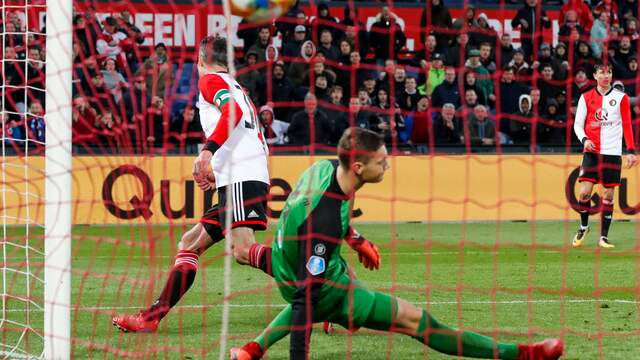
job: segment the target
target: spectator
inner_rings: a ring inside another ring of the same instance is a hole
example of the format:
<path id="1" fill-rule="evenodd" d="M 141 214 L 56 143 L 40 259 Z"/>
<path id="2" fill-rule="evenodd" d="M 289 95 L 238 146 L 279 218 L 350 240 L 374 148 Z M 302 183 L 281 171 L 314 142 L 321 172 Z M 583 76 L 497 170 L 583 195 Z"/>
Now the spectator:
<path id="1" fill-rule="evenodd" d="M 407 78 L 407 74 L 405 68 L 401 66 L 396 66 L 393 70 L 393 80 L 389 82 L 389 86 L 393 86 L 393 89 L 395 89 L 395 98 L 398 99 L 401 97 L 405 87 L 405 82 Z M 416 83 L 417 85 L 417 80 L 414 76 Z"/>
<path id="2" fill-rule="evenodd" d="M 313 62 L 313 66 L 312 69 L 303 75 L 303 79 L 304 83 L 300 86 L 311 85 L 315 84 L 315 78 L 322 75 L 325 76 L 328 82 L 328 86 L 333 86 L 337 77 L 335 73 L 331 70 L 327 68 L 322 57 L 316 57 Z"/>
<path id="3" fill-rule="evenodd" d="M 372 25 L 370 32 L 370 40 L 374 50 L 376 60 L 379 62 L 385 59 L 397 59 L 398 54 L 402 47 L 404 47 L 406 41 L 406 37 L 398 24 L 397 24 L 395 15 L 391 13 L 388 7 L 384 6 L 379 16 L 379 20 Z M 389 53 L 391 49 L 393 53 Z"/>
<path id="4" fill-rule="evenodd" d="M 354 126 L 362 128 L 370 129 L 370 119 L 376 115 L 370 111 L 370 107 L 364 103 L 362 103 L 360 98 L 354 98 L 356 97 L 350 99 L 349 108 L 349 126 Z"/>
<path id="5" fill-rule="evenodd" d="M 4 84 L 9 86 L 1 86 L 2 97 L 5 101 L 5 106 L 8 111 L 18 112 L 18 103 L 21 103 L 22 109 L 24 109 L 24 94 L 25 76 L 23 68 L 17 60 L 17 54 L 15 48 L 9 46 L 4 48 L 3 75 Z"/>
<path id="6" fill-rule="evenodd" d="M 268 44 L 265 54 L 266 62 L 271 63 L 273 63 L 279 60 L 279 51 L 277 47 L 272 44 L 270 44 L 269 46 Z M 260 69 L 264 72 L 264 68 Z"/>
<path id="7" fill-rule="evenodd" d="M 475 17 L 475 6 L 469 3 L 465 3 L 464 16 L 456 19 L 452 25 L 454 29 L 458 30 L 462 30 L 465 32 L 471 31 L 471 29 L 477 27 L 477 23 Z"/>
<path id="8" fill-rule="evenodd" d="M 122 140 L 122 130 L 120 120 L 109 110 L 108 110 L 97 116 L 96 133 L 97 143 L 101 145 L 100 148 L 103 153 L 110 153 L 121 148 Z"/>
<path id="9" fill-rule="evenodd" d="M 466 70 L 463 75 L 463 91 L 465 92 L 470 89 L 474 90 L 477 95 L 478 93 L 478 102 L 487 106 L 489 98 L 485 97 L 477 82 L 476 73 L 472 70 Z"/>
<path id="10" fill-rule="evenodd" d="M 557 62 L 559 64 L 557 72 L 553 74 L 557 80 L 567 80 L 569 72 L 571 68 L 569 62 L 566 45 L 562 42 L 559 42 L 556 46 L 553 57 L 553 61 Z"/>
<path id="11" fill-rule="evenodd" d="M 285 75 L 284 65 L 280 63 L 273 64 L 272 77 L 272 86 L 271 97 L 266 100 L 275 102 L 274 109 L 274 115 L 276 119 L 289 119 L 289 110 L 290 108 L 288 103 L 292 100 L 294 89 L 293 85 L 289 79 Z"/>
<path id="12" fill-rule="evenodd" d="M 171 88 L 173 84 L 173 69 L 171 64 L 168 59 L 166 46 L 162 43 L 158 43 L 154 48 L 154 54 L 147 59 L 139 70 L 137 75 L 141 75 L 145 77 L 146 85 L 147 89 L 150 90 L 152 96 L 156 96 L 164 98 L 166 90 Z"/>
<path id="13" fill-rule="evenodd" d="M 33 46 L 28 49 L 28 56 L 26 77 L 27 93 L 27 101 L 37 100 L 44 105 L 46 97 L 45 88 L 46 72 L 44 60 L 42 56 L 41 48 L 37 46 Z M 30 106 L 29 103 L 24 106 Z M 24 102 L 24 99 L 20 100 Z"/>
<path id="14" fill-rule="evenodd" d="M 245 64 L 238 69 L 237 78 L 238 83 L 247 88 L 249 95 L 255 103 L 260 103 L 265 102 L 260 98 L 264 93 L 264 74 L 260 70 L 257 63 L 259 56 L 254 50 L 249 50 L 245 55 Z"/>
<path id="15" fill-rule="evenodd" d="M 520 29 L 521 33 L 521 42 L 527 61 L 532 58 L 533 49 L 537 49 L 542 41 L 543 28 L 550 28 L 551 22 L 543 8 L 537 9 L 538 5 L 536 0 L 526 0 L 525 4 L 517 13 L 511 23 L 513 29 Z"/>
<path id="16" fill-rule="evenodd" d="M 596 19 L 593 24 L 595 26 L 598 19 L 601 19 L 601 15 L 604 13 L 607 17 L 608 23 L 615 28 L 619 27 L 620 24 L 618 16 L 619 11 L 618 6 L 616 2 L 611 0 L 602 0 L 598 2 L 593 10 L 594 18 Z"/>
<path id="17" fill-rule="evenodd" d="M 592 48 L 594 57 L 599 58 L 601 57 L 604 50 L 608 47 L 609 33 L 610 32 L 609 13 L 604 11 L 599 14 L 598 18 L 594 22 L 594 24 L 591 30 L 591 48 Z"/>
<path id="18" fill-rule="evenodd" d="M 89 100 L 92 104 L 92 106 L 98 110 L 99 114 L 108 109 L 113 109 L 117 108 L 115 99 L 111 92 L 107 86 L 101 73 L 95 73 L 91 80 L 91 91 L 90 93 L 91 97 Z"/>
<path id="19" fill-rule="evenodd" d="M 332 132 L 331 137 L 331 144 L 337 144 L 338 141 L 344 130 L 349 127 L 349 121 L 346 107 L 343 101 L 343 89 L 337 85 L 332 87 L 329 93 L 329 102 L 325 104 L 320 109 L 324 111 L 331 125 Z"/>
<path id="20" fill-rule="evenodd" d="M 313 36 L 316 43 L 322 43 L 321 38 L 324 31 L 327 30 L 329 31 L 332 38 L 341 38 L 340 34 L 338 29 L 339 19 L 331 15 L 328 3 L 323 1 L 318 4 L 318 17 L 311 20 L 312 32 Z"/>
<path id="21" fill-rule="evenodd" d="M 433 35 L 433 39 L 437 41 L 437 46 L 441 48 L 447 47 L 452 38 L 448 35 L 447 30 L 451 28 L 453 24 L 451 14 L 444 4 L 443 0 L 427 0 L 428 4 L 423 9 L 421 16 L 420 27 L 421 31 L 420 36 L 420 40 L 423 44 L 428 41 L 428 37 Z"/>
<path id="22" fill-rule="evenodd" d="M 25 132 L 24 124 L 15 117 L 10 116 L 4 112 L 0 112 L 0 122 L 4 127 L 3 132 L 0 132 L 4 140 L 6 146 L 12 146 L 17 151 L 20 147 L 24 148 Z"/>
<path id="23" fill-rule="evenodd" d="M 350 55 L 350 67 L 339 72 L 338 83 L 343 89 L 344 93 L 351 95 L 353 90 L 354 93 L 359 85 L 364 83 L 365 79 L 373 76 L 372 71 L 362 66 L 360 53 L 356 51 L 352 51 Z"/>
<path id="24" fill-rule="evenodd" d="M 97 137 L 96 139 L 95 129 L 97 125 L 97 120 L 98 114 L 96 110 L 92 108 L 86 98 L 78 96 L 73 99 L 72 120 L 72 141 L 74 145 L 93 146 L 97 143 Z"/>
<path id="25" fill-rule="evenodd" d="M 359 20 L 356 6 L 352 9 L 350 5 L 346 5 L 344 9 L 344 18 L 341 24 L 346 26 L 344 35 L 338 39 L 347 41 L 352 45 L 354 50 L 358 51 L 362 58 L 366 56 L 369 50 L 369 34 L 366 26 L 363 22 Z"/>
<path id="26" fill-rule="evenodd" d="M 492 75 L 496 70 L 497 68 L 492 56 L 492 47 L 488 42 L 484 42 L 480 44 L 480 62 Z"/>
<path id="27" fill-rule="evenodd" d="M 351 64 L 350 58 L 353 51 L 353 47 L 351 43 L 347 40 L 341 40 L 340 43 L 339 49 L 340 51 L 340 55 L 338 59 L 338 64 L 342 65 L 347 66 Z"/>
<path id="28" fill-rule="evenodd" d="M 502 67 L 509 64 L 513 59 L 516 50 L 514 48 L 512 44 L 511 36 L 506 32 L 501 35 L 500 40 L 500 47 L 497 48 L 496 55 L 497 62 L 499 62 Z"/>
<path id="29" fill-rule="evenodd" d="M 635 53 L 637 50 L 637 45 L 636 41 L 640 38 L 640 34 L 638 30 L 638 19 L 634 17 L 630 17 L 632 18 L 627 18 L 625 23 L 626 25 L 624 31 L 624 35 L 629 36 L 632 41 L 632 48 Z"/>
<path id="30" fill-rule="evenodd" d="M 541 99 L 543 100 L 541 105 L 544 109 L 546 106 L 546 99 L 555 98 L 560 91 L 561 90 L 559 86 L 555 84 L 553 77 L 554 72 L 552 67 L 550 64 L 546 64 L 541 67 L 541 78 L 538 79 L 537 84 L 537 88 L 540 89 Z"/>
<path id="31" fill-rule="evenodd" d="M 435 88 L 443 82 L 445 78 L 445 72 L 443 60 L 443 56 L 438 53 L 433 53 L 431 60 L 431 65 L 429 66 L 425 63 L 423 66 L 424 69 L 428 69 L 427 74 L 426 80 L 425 84 L 420 86 L 418 89 L 421 95 L 431 96 Z"/>
<path id="32" fill-rule="evenodd" d="M 583 68 L 586 72 L 589 77 L 593 74 L 593 70 L 596 62 L 596 58 L 593 55 L 590 45 L 585 41 L 578 41 L 577 52 L 574 57 L 574 68 Z"/>
<path id="33" fill-rule="evenodd" d="M 444 61 L 445 65 L 452 66 L 456 68 L 464 63 L 464 56 L 468 53 L 469 49 L 469 37 L 466 32 L 462 32 L 456 36 L 456 42 L 453 46 L 449 47 L 445 53 L 444 57 Z"/>
<path id="34" fill-rule="evenodd" d="M 468 124 L 470 120 L 470 117 L 473 113 L 476 106 L 479 105 L 477 93 L 472 89 L 467 89 L 464 94 L 464 104 L 456 109 L 457 116 L 466 124 Z"/>
<path id="35" fill-rule="evenodd" d="M 27 118 L 27 126 L 29 130 L 28 140 L 37 142 L 37 146 L 44 146 L 45 140 L 45 127 L 44 112 L 44 108 L 41 102 L 37 100 L 33 100 L 30 105 Z"/>
<path id="36" fill-rule="evenodd" d="M 134 123 L 134 116 L 139 116 L 147 112 L 147 107 L 151 101 L 150 95 L 147 91 L 145 78 L 141 76 L 134 77 L 134 82 L 132 87 L 124 90 L 122 101 L 119 107 L 121 110 L 120 114 L 124 114 L 126 124 L 130 124 Z"/>
<path id="37" fill-rule="evenodd" d="M 566 141 L 566 116 L 561 115 L 559 111 L 559 105 L 555 99 L 548 99 L 546 103 L 546 110 L 544 116 L 544 120 L 537 123 L 538 131 L 538 143 L 543 144 L 563 145 Z"/>
<path id="38" fill-rule="evenodd" d="M 397 99 L 401 109 L 406 112 L 412 112 L 416 110 L 417 104 L 421 97 L 417 90 L 417 79 L 414 77 L 407 77 L 405 80 L 403 89 Z"/>
<path id="39" fill-rule="evenodd" d="M 495 145 L 496 136 L 494 123 L 489 118 L 487 108 L 482 105 L 478 105 L 474 108 L 474 112 L 470 119 L 469 124 L 470 144 L 473 146 L 479 145 L 484 146 L 491 146 Z"/>
<path id="40" fill-rule="evenodd" d="M 414 52 L 414 59 L 413 66 L 419 66 L 426 67 L 428 62 L 432 57 L 436 53 L 442 53 L 441 49 L 442 48 L 438 47 L 436 37 L 431 34 L 427 36 L 426 41 L 423 48 L 419 49 Z"/>
<path id="41" fill-rule="evenodd" d="M 546 65 L 551 65 L 552 68 L 554 72 L 554 80 L 558 78 L 555 75 L 560 71 L 561 67 L 560 62 L 555 59 L 552 54 L 551 46 L 546 42 L 541 44 L 540 49 L 538 53 L 538 59 L 533 62 L 533 69 L 538 70 L 541 66 Z"/>
<path id="42" fill-rule="evenodd" d="M 320 41 L 318 46 L 317 51 L 323 54 L 325 58 L 333 62 L 337 63 L 340 56 L 340 51 L 333 43 L 333 39 L 331 30 L 327 29 L 323 29 L 320 35 Z"/>
<path id="43" fill-rule="evenodd" d="M 585 40 L 588 38 L 587 33 L 584 27 L 579 23 L 578 14 L 575 10 L 570 10 L 564 13 L 564 21 L 561 26 L 559 30 L 558 35 L 559 41 L 563 42 L 570 43 L 574 42 L 580 39 Z M 591 29 L 591 24 L 588 28 Z"/>
<path id="44" fill-rule="evenodd" d="M 316 97 L 309 92 L 305 97 L 304 102 L 304 109 L 294 114 L 287 132 L 290 144 L 296 145 L 329 144 L 331 139 L 332 131 L 330 123 L 325 113 L 318 109 Z"/>
<path id="45" fill-rule="evenodd" d="M 450 103 L 443 104 L 442 111 L 434 118 L 433 124 L 435 135 L 435 141 L 436 145 L 455 145 L 460 144 L 462 136 L 460 132 L 460 124 L 459 119 L 456 119 L 455 114 L 455 106 Z"/>
<path id="46" fill-rule="evenodd" d="M 370 129 L 379 133 L 384 136 L 385 142 L 390 143 L 397 141 L 397 132 L 405 128 L 404 119 L 401 114 L 401 109 L 395 104 L 392 105 L 389 101 L 389 96 L 388 91 L 384 88 L 378 89 L 373 108 L 375 111 L 377 116 L 371 118 L 370 123 Z"/>
<path id="47" fill-rule="evenodd" d="M 412 113 L 413 121 L 413 125 L 411 135 L 411 143 L 417 146 L 420 152 L 426 152 L 426 146 L 431 147 L 434 143 L 434 133 L 431 113 L 429 110 L 429 101 L 427 97 L 421 97 L 416 107 L 416 112 Z"/>
<path id="48" fill-rule="evenodd" d="M 473 28 L 468 30 L 471 34 L 470 42 L 475 46 L 480 47 L 483 43 L 487 43 L 491 47 L 495 46 L 497 42 L 498 36 L 497 32 L 489 25 L 489 19 L 485 13 L 482 13 L 477 16 L 476 23 L 477 25 Z"/>
<path id="49" fill-rule="evenodd" d="M 614 69 L 614 73 L 618 74 L 623 73 L 625 68 L 628 63 L 630 58 L 635 56 L 635 54 L 632 50 L 631 43 L 631 38 L 625 35 L 620 38 L 620 41 L 614 57 L 617 68 L 618 69 Z"/>
<path id="50" fill-rule="evenodd" d="M 495 99 L 493 83 L 491 76 L 488 70 L 484 67 L 480 61 L 480 51 L 475 49 L 470 50 L 468 58 L 465 64 L 465 67 L 472 70 L 476 72 L 478 80 L 477 81 L 478 86 L 483 94 L 478 94 L 481 99 L 486 99 L 481 101 L 486 101 L 486 103 L 493 103 Z"/>
<path id="51" fill-rule="evenodd" d="M 95 54 L 97 41 L 101 31 L 94 17 L 88 14 L 76 14 L 73 19 L 73 26 L 74 32 L 73 37 L 74 43 L 79 44 L 79 52 L 81 60 L 84 60 L 85 58 Z"/>
<path id="52" fill-rule="evenodd" d="M 624 91 L 631 97 L 636 97 L 637 81 L 636 79 L 638 74 L 638 62 L 635 56 L 628 58 L 627 67 L 623 70 L 625 71 L 621 71 L 619 76 L 616 76 L 623 81 Z"/>
<path id="53" fill-rule="evenodd" d="M 638 19 L 638 2 L 635 0 L 618 0 L 619 13 L 618 13 L 620 21 L 628 20 L 633 18 Z"/>
<path id="54" fill-rule="evenodd" d="M 358 92 L 358 100 L 360 105 L 365 106 L 371 106 L 372 104 L 372 100 L 370 96 L 369 97 L 369 92 L 363 87 L 361 87 Z"/>
<path id="55" fill-rule="evenodd" d="M 122 11 L 122 12 L 114 14 L 117 25 L 117 31 L 126 34 L 127 38 L 121 41 L 119 45 L 122 49 L 125 56 L 125 59 L 130 69 L 137 69 L 138 63 L 138 57 L 135 50 L 135 46 L 144 44 L 145 36 L 139 28 L 134 23 L 133 15 L 127 10 Z M 119 119 L 114 115 L 115 123 L 119 123 Z"/>
<path id="56" fill-rule="evenodd" d="M 291 61 L 293 57 L 300 56 L 301 52 L 300 51 L 303 44 L 306 38 L 306 27 L 303 25 L 297 25 L 294 32 L 293 39 L 285 42 L 283 49 L 282 54 L 285 58 L 285 61 Z"/>
<path id="57" fill-rule="evenodd" d="M 180 153 L 193 154 L 198 153 L 198 145 L 203 143 L 203 132 L 199 116 L 199 112 L 191 105 L 187 105 L 171 122 L 172 143 L 178 147 Z"/>
<path id="58" fill-rule="evenodd" d="M 164 116 L 166 112 L 164 100 L 158 96 L 153 96 L 152 98 L 151 105 L 147 108 L 147 112 L 145 115 L 145 121 L 139 125 L 141 125 L 142 138 L 147 140 L 141 144 L 143 152 L 147 152 L 154 148 L 162 148 L 165 143 L 165 135 L 168 135 L 169 125 Z"/>
<path id="59" fill-rule="evenodd" d="M 311 62 L 314 57 L 316 53 L 316 48 L 312 41 L 308 40 L 303 43 L 301 50 L 300 57 L 290 64 L 288 69 L 287 76 L 290 80 L 295 88 L 296 88 L 304 84 L 306 85 L 308 84 L 308 80 L 309 79 L 304 79 L 303 75 L 308 71 L 311 65 Z M 303 82 L 306 80 L 306 83 Z"/>
<path id="60" fill-rule="evenodd" d="M 522 83 L 514 81 L 515 75 L 515 69 L 511 67 L 507 67 L 503 69 L 500 85 L 500 105 L 499 107 L 500 111 L 503 115 L 516 113 L 520 108 L 519 106 L 521 95 L 526 94 L 528 91 Z M 507 127 L 501 126 L 502 129 Z M 530 105 L 530 98 L 529 103 Z"/>
<path id="61" fill-rule="evenodd" d="M 373 74 L 369 73 L 369 76 L 366 77 L 364 82 L 363 89 L 368 93 L 369 97 L 369 98 L 373 99 L 376 97 L 377 83 L 375 78 Z"/>
<path id="62" fill-rule="evenodd" d="M 126 57 L 122 54 L 123 50 L 119 44 L 128 38 L 126 34 L 118 30 L 116 19 L 112 17 L 108 17 L 102 22 L 103 28 L 103 32 L 97 39 L 95 46 L 98 54 L 115 59 L 122 67 L 126 67 Z"/>
<path id="63" fill-rule="evenodd" d="M 531 88 L 529 94 L 531 98 L 531 107 L 532 105 L 531 111 L 533 112 L 535 116 L 537 116 L 542 113 L 541 102 L 540 103 L 541 97 L 541 90 L 537 88 Z"/>
<path id="64" fill-rule="evenodd" d="M 273 109 L 269 105 L 265 105 L 260 108 L 259 113 L 260 123 L 262 127 L 264 136 L 268 145 L 282 145 L 287 143 L 287 131 L 289 127 L 289 123 L 276 119 Z"/>
<path id="65" fill-rule="evenodd" d="M 329 101 L 329 87 L 327 77 L 325 74 L 320 74 L 315 77 L 315 84 L 313 88 L 312 87 L 312 92 L 316 97 L 318 101 L 325 101 L 323 102 Z"/>
<path id="66" fill-rule="evenodd" d="M 255 52 L 257 55 L 257 62 L 260 63 L 264 62 L 266 59 L 266 53 L 267 47 L 271 41 L 271 32 L 269 26 L 263 26 L 259 29 L 258 36 L 255 43 L 246 51 L 248 52 Z"/>
<path id="67" fill-rule="evenodd" d="M 509 62 L 508 66 L 514 68 L 517 80 L 523 80 L 528 78 L 532 74 L 532 70 L 529 64 L 525 60 L 525 56 L 524 52 L 520 47 L 514 52 L 513 59 Z"/>
<path id="68" fill-rule="evenodd" d="M 116 66 L 115 60 L 111 58 L 106 58 L 103 63 L 103 69 L 101 72 L 106 86 L 111 92 L 114 97 L 116 104 L 120 101 L 122 97 L 122 93 L 121 88 L 128 86 L 126 81 L 121 73 L 117 71 Z"/>
<path id="69" fill-rule="evenodd" d="M 519 105 L 519 111 L 511 118 L 510 125 L 510 135 L 515 145 L 529 145 L 533 143 L 531 138 L 532 132 L 531 133 L 532 124 L 534 121 L 534 115 L 532 111 L 532 103 L 531 96 L 524 94 L 520 96 L 518 103 Z"/>
<path id="70" fill-rule="evenodd" d="M 567 0 L 566 4 L 563 5 L 560 12 L 562 14 L 567 14 L 570 12 L 575 12 L 576 18 L 576 22 L 586 31 L 584 32 L 589 32 L 593 24 L 593 16 L 591 10 L 588 5 L 584 3 L 584 0 Z M 565 17 L 565 23 L 566 21 L 566 15 Z"/>
<path id="71" fill-rule="evenodd" d="M 452 67 L 447 67 L 445 71 L 445 80 L 439 85 L 434 89 L 432 96 L 432 106 L 437 109 L 441 108 L 444 103 L 451 103 L 459 107 L 460 101 L 460 95 L 458 87 L 458 83 L 456 80 L 456 70 Z"/>

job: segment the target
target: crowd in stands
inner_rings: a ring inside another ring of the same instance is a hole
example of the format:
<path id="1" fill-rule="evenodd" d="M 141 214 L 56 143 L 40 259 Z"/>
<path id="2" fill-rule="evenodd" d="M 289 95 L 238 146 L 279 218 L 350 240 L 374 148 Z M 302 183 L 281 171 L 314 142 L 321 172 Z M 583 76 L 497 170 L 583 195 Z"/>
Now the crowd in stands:
<path id="1" fill-rule="evenodd" d="M 460 147 L 469 150 L 494 149 L 498 146 L 570 146 L 577 143 L 571 127 L 579 95 L 593 86 L 592 71 L 597 61 L 606 61 L 613 67 L 615 85 L 631 97 L 634 120 L 640 113 L 635 95 L 638 72 L 637 48 L 640 37 L 637 0 L 563 0 L 557 44 L 546 42 L 541 32 L 552 24 L 539 0 L 505 1 L 517 10 L 510 25 L 521 32 L 520 46 L 514 46 L 508 33 L 498 34 L 483 11 L 465 2 L 464 16 L 454 20 L 444 0 L 429 0 L 421 4 L 420 40 L 413 52 L 408 50 L 405 35 L 393 10 L 383 6 L 369 29 L 358 19 L 356 7 L 330 8 L 327 3 L 318 3 L 316 16 L 307 16 L 297 6 L 271 26 L 255 26 L 241 21 L 237 35 L 245 45 L 236 49 L 237 80 L 255 102 L 268 144 L 301 148 L 334 145 L 344 129 L 354 125 L 380 132 L 391 146 L 418 151 L 432 151 L 434 147 Z M 164 44 L 144 46 L 145 35 L 134 24 L 132 14 L 126 10 L 101 20 L 92 9 L 74 15 L 73 138 L 76 149 L 107 149 L 111 152 L 131 151 L 139 153 L 196 152 L 204 137 L 198 119 L 195 57 L 174 57 Z M 26 138 L 44 142 L 44 42 L 36 35 L 44 29 L 27 33 L 18 12 L 8 12 L 2 22 L 5 34 L 3 54 L 4 110 L 2 114 L 6 143 L 19 149 Z"/>

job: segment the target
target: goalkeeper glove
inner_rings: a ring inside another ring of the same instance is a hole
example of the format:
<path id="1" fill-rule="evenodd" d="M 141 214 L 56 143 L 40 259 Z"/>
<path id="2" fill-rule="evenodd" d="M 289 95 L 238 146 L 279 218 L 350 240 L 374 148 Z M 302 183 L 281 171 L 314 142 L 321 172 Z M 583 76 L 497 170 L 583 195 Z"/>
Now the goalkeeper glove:
<path id="1" fill-rule="evenodd" d="M 376 245 L 362 237 L 356 230 L 352 228 L 352 230 L 348 236 L 347 241 L 351 248 L 358 253 L 359 260 L 363 265 L 366 268 L 370 270 L 379 269 L 380 263 L 380 256 L 379 251 Z"/>

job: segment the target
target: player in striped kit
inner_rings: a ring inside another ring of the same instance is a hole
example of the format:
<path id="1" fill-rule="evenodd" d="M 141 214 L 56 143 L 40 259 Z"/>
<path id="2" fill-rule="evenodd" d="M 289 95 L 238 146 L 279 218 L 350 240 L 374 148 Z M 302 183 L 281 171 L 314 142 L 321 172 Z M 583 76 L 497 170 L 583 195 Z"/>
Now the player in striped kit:
<path id="1" fill-rule="evenodd" d="M 589 231 L 588 220 L 592 192 L 594 184 L 601 184 L 603 188 L 602 194 L 601 229 L 598 245 L 604 248 L 611 248 L 615 246 L 608 240 L 608 233 L 612 218 L 615 187 L 620 184 L 622 159 L 622 138 L 624 137 L 628 153 L 625 166 L 632 167 L 636 162 L 635 147 L 631 121 L 630 101 L 628 96 L 623 92 L 612 87 L 612 72 L 611 67 L 605 64 L 598 64 L 595 68 L 594 78 L 598 84 L 595 88 L 582 94 L 579 100 L 575 119 L 574 128 L 575 133 L 584 146 L 584 151 L 580 174 L 578 179 L 581 184 L 579 198 L 580 206 L 581 224 L 574 237 L 572 244 L 575 248 L 581 246 Z"/>
<path id="2" fill-rule="evenodd" d="M 255 242 L 254 230 L 265 230 L 267 226 L 266 203 L 270 181 L 267 163 L 268 149 L 264 141 L 259 127 L 256 109 L 237 82 L 227 72 L 227 47 L 225 38 L 208 36 L 201 40 L 198 65 L 199 79 L 199 108 L 201 123 L 207 139 L 206 145 L 195 161 L 193 172 L 194 180 L 202 190 L 217 188 L 219 202 L 206 212 L 198 224 L 184 234 L 179 244 L 179 251 L 164 288 L 157 300 L 149 307 L 136 314 L 117 316 L 112 319 L 114 325 L 124 332 L 153 332 L 157 329 L 159 322 L 182 297 L 193 283 L 198 267 L 199 256 L 210 247 L 224 238 L 227 202 L 232 202 L 231 231 L 233 242 L 233 255 L 238 263 L 258 268 L 271 275 L 271 248 Z M 227 200 L 227 190 L 230 186 L 230 196 Z"/>

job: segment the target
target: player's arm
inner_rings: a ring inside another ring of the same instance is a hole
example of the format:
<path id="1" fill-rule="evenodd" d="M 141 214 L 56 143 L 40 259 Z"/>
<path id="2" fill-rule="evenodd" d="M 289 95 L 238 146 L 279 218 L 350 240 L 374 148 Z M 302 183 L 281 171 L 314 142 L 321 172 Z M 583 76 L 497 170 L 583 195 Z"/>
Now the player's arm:
<path id="1" fill-rule="evenodd" d="M 631 114 L 629 97 L 626 95 L 624 95 L 621 101 L 620 106 L 620 110 L 622 121 L 623 130 L 623 134 L 626 146 L 628 151 L 627 164 L 628 167 L 632 167 L 637 161 L 635 153 L 635 143 L 632 126 L 631 119 Z"/>
<path id="2" fill-rule="evenodd" d="M 585 130 L 585 125 L 587 114 L 587 108 L 585 98 L 584 100 L 584 94 L 580 96 L 578 104 L 574 121 L 574 131 L 577 137 L 581 142 L 584 146 L 585 151 L 595 151 L 595 145 L 587 136 Z"/>
<path id="3" fill-rule="evenodd" d="M 200 92 L 206 101 L 218 107 L 221 111 L 221 115 L 216 127 L 207 140 L 203 149 L 198 156 L 194 163 L 193 173 L 194 179 L 201 189 L 208 190 L 204 187 L 211 187 L 210 180 L 206 178 L 212 174 L 209 168 L 211 159 L 215 153 L 224 143 L 228 139 L 229 133 L 229 127 L 235 127 L 242 117 L 243 113 L 240 107 L 237 103 L 231 101 L 231 94 L 225 81 L 217 75 L 207 75 L 200 79 L 198 85 Z M 234 107 L 234 112 L 233 117 L 231 109 L 232 103 Z"/>

